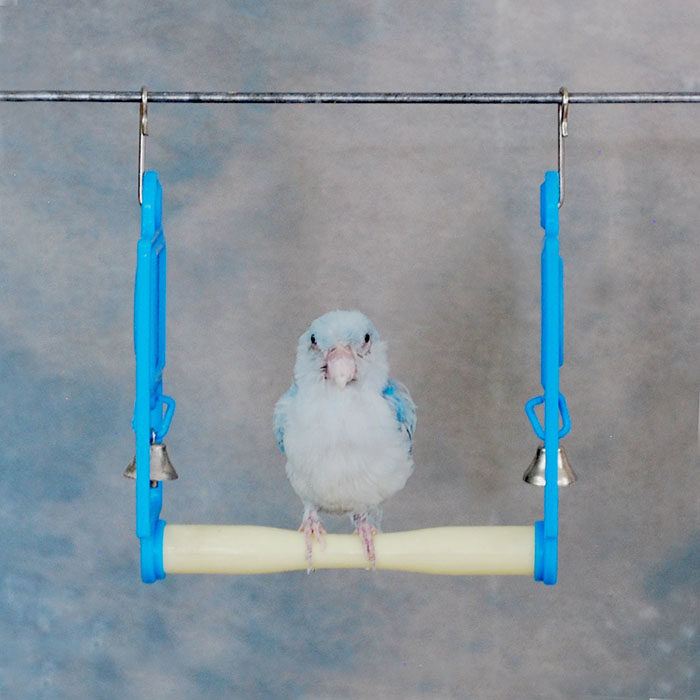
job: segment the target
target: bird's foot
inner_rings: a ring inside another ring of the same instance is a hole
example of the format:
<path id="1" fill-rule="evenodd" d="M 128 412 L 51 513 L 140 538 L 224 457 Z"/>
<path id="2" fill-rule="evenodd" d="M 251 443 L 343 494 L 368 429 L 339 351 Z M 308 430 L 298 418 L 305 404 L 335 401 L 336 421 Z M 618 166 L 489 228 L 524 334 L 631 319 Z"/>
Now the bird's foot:
<path id="1" fill-rule="evenodd" d="M 355 533 L 359 535 L 362 543 L 363 551 L 371 566 L 372 570 L 376 570 L 376 557 L 374 543 L 374 536 L 379 531 L 369 522 L 367 514 L 353 514 L 353 520 L 355 527 Z"/>
<path id="2" fill-rule="evenodd" d="M 313 545 L 313 538 L 315 537 L 322 549 L 325 549 L 326 544 L 324 536 L 327 534 L 316 511 L 314 510 L 305 511 L 304 518 L 300 527 L 299 531 L 304 533 L 305 537 L 306 547 L 307 573 L 310 573 L 313 569 L 312 553 Z"/>

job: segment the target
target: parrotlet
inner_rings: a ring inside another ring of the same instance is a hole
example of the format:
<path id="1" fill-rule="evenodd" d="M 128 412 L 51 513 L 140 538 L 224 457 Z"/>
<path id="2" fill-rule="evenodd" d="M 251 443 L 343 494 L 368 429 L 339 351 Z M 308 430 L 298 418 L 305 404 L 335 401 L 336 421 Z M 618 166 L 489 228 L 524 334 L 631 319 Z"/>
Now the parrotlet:
<path id="1" fill-rule="evenodd" d="M 380 525 L 382 503 L 403 488 L 413 469 L 412 445 L 416 422 L 416 408 L 408 390 L 403 384 L 390 378 L 386 345 L 369 319 L 361 311 L 330 311 L 313 321 L 299 339 L 293 381 L 290 388 L 277 402 L 274 413 L 274 430 L 279 447 L 286 457 L 286 474 L 293 488 L 303 502 L 304 510 L 300 529 L 305 535 L 308 571 L 313 570 L 312 547 L 314 537 L 325 548 L 325 530 L 318 513 L 349 514 L 371 568 L 376 566 L 374 539 Z"/>

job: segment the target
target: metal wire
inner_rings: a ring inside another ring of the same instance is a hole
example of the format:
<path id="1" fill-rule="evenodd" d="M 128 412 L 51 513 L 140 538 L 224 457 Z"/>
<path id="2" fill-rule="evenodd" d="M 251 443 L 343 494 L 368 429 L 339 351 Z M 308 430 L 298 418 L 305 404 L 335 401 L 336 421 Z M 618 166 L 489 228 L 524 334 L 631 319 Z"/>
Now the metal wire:
<path id="1" fill-rule="evenodd" d="M 559 194 L 558 207 L 561 208 L 565 198 L 565 180 L 564 176 L 565 154 L 564 140 L 568 135 L 568 111 L 570 98 L 570 94 L 566 88 L 563 87 L 559 90 L 562 97 L 561 103 L 558 107 L 558 119 L 557 123 L 558 145 L 558 165 L 559 187 Z"/>
<path id="2" fill-rule="evenodd" d="M 561 93 L 512 93 L 408 92 L 165 92 L 149 91 L 147 100 L 151 103 L 222 103 L 277 104 L 287 103 L 366 104 L 561 104 L 563 99 Z M 141 102 L 141 91 L 0 91 L 0 102 Z M 569 103 L 588 104 L 693 103 L 700 103 L 700 92 L 598 92 L 594 93 L 569 93 Z"/>
<path id="3" fill-rule="evenodd" d="M 145 138 L 148 134 L 148 94 L 147 89 L 144 85 L 141 90 L 141 95 L 139 121 L 139 137 L 138 160 L 139 165 L 138 170 L 138 198 L 139 204 L 143 204 L 143 177 L 145 170 Z"/>

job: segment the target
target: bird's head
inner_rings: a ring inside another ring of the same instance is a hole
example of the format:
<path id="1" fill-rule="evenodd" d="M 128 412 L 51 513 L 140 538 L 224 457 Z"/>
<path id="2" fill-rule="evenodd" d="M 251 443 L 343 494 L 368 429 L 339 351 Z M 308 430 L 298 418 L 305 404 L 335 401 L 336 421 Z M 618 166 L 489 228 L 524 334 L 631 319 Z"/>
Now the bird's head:
<path id="1" fill-rule="evenodd" d="M 329 312 L 314 320 L 299 340 L 295 370 L 295 377 L 298 384 L 328 382 L 341 391 L 347 386 L 376 385 L 380 392 L 386 384 L 388 372 L 386 347 L 370 320 L 359 311 L 338 311 Z"/>

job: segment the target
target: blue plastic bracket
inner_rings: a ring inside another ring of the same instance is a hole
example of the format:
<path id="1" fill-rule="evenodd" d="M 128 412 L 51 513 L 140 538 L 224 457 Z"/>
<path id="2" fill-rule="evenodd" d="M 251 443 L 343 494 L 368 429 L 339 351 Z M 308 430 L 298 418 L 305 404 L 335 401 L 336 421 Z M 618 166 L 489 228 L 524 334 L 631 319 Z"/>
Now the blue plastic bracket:
<path id="1" fill-rule="evenodd" d="M 549 585 L 556 584 L 558 561 L 559 499 L 557 478 L 559 439 L 569 433 L 571 422 L 565 397 L 559 390 L 559 371 L 563 363 L 563 263 L 559 250 L 559 175 L 557 171 L 547 171 L 540 189 L 541 225 L 545 231 L 541 262 L 541 279 L 542 293 L 541 308 L 542 320 L 541 343 L 541 383 L 545 393 L 528 401 L 525 410 L 536 435 L 544 441 L 545 456 L 544 519 L 535 523 L 535 552 L 534 579 Z M 544 428 L 534 412 L 535 406 L 544 403 Z"/>
<path id="2" fill-rule="evenodd" d="M 162 374 L 165 364 L 166 247 L 162 226 L 162 189 L 155 171 L 146 171 L 143 177 L 143 198 L 141 210 L 141 234 L 137 247 L 137 258 L 134 312 L 134 331 L 136 366 L 136 394 L 133 424 L 136 441 L 136 532 L 140 542 L 142 580 L 149 584 L 165 577 L 163 566 L 163 534 L 165 523 L 160 517 L 163 495 L 162 482 L 152 486 L 150 479 L 150 447 L 152 443 L 159 443 L 168 431 L 175 408 L 175 400 L 162 394 Z"/>
<path id="3" fill-rule="evenodd" d="M 538 405 L 543 404 L 545 400 L 543 395 L 530 399 L 525 405 L 525 411 L 537 437 L 543 440 L 545 439 L 545 433 L 543 428 L 534 409 Z M 560 391 L 559 396 L 558 410 L 560 412 L 562 424 L 558 434 L 559 439 L 565 437 L 571 429 L 571 421 L 565 396 Z"/>
<path id="4" fill-rule="evenodd" d="M 159 398 L 162 405 L 166 407 L 165 413 L 163 415 L 160 429 L 156 433 L 154 439 L 155 443 L 160 443 L 167 433 L 169 429 L 174 413 L 175 407 L 175 400 L 168 396 L 162 395 Z"/>

